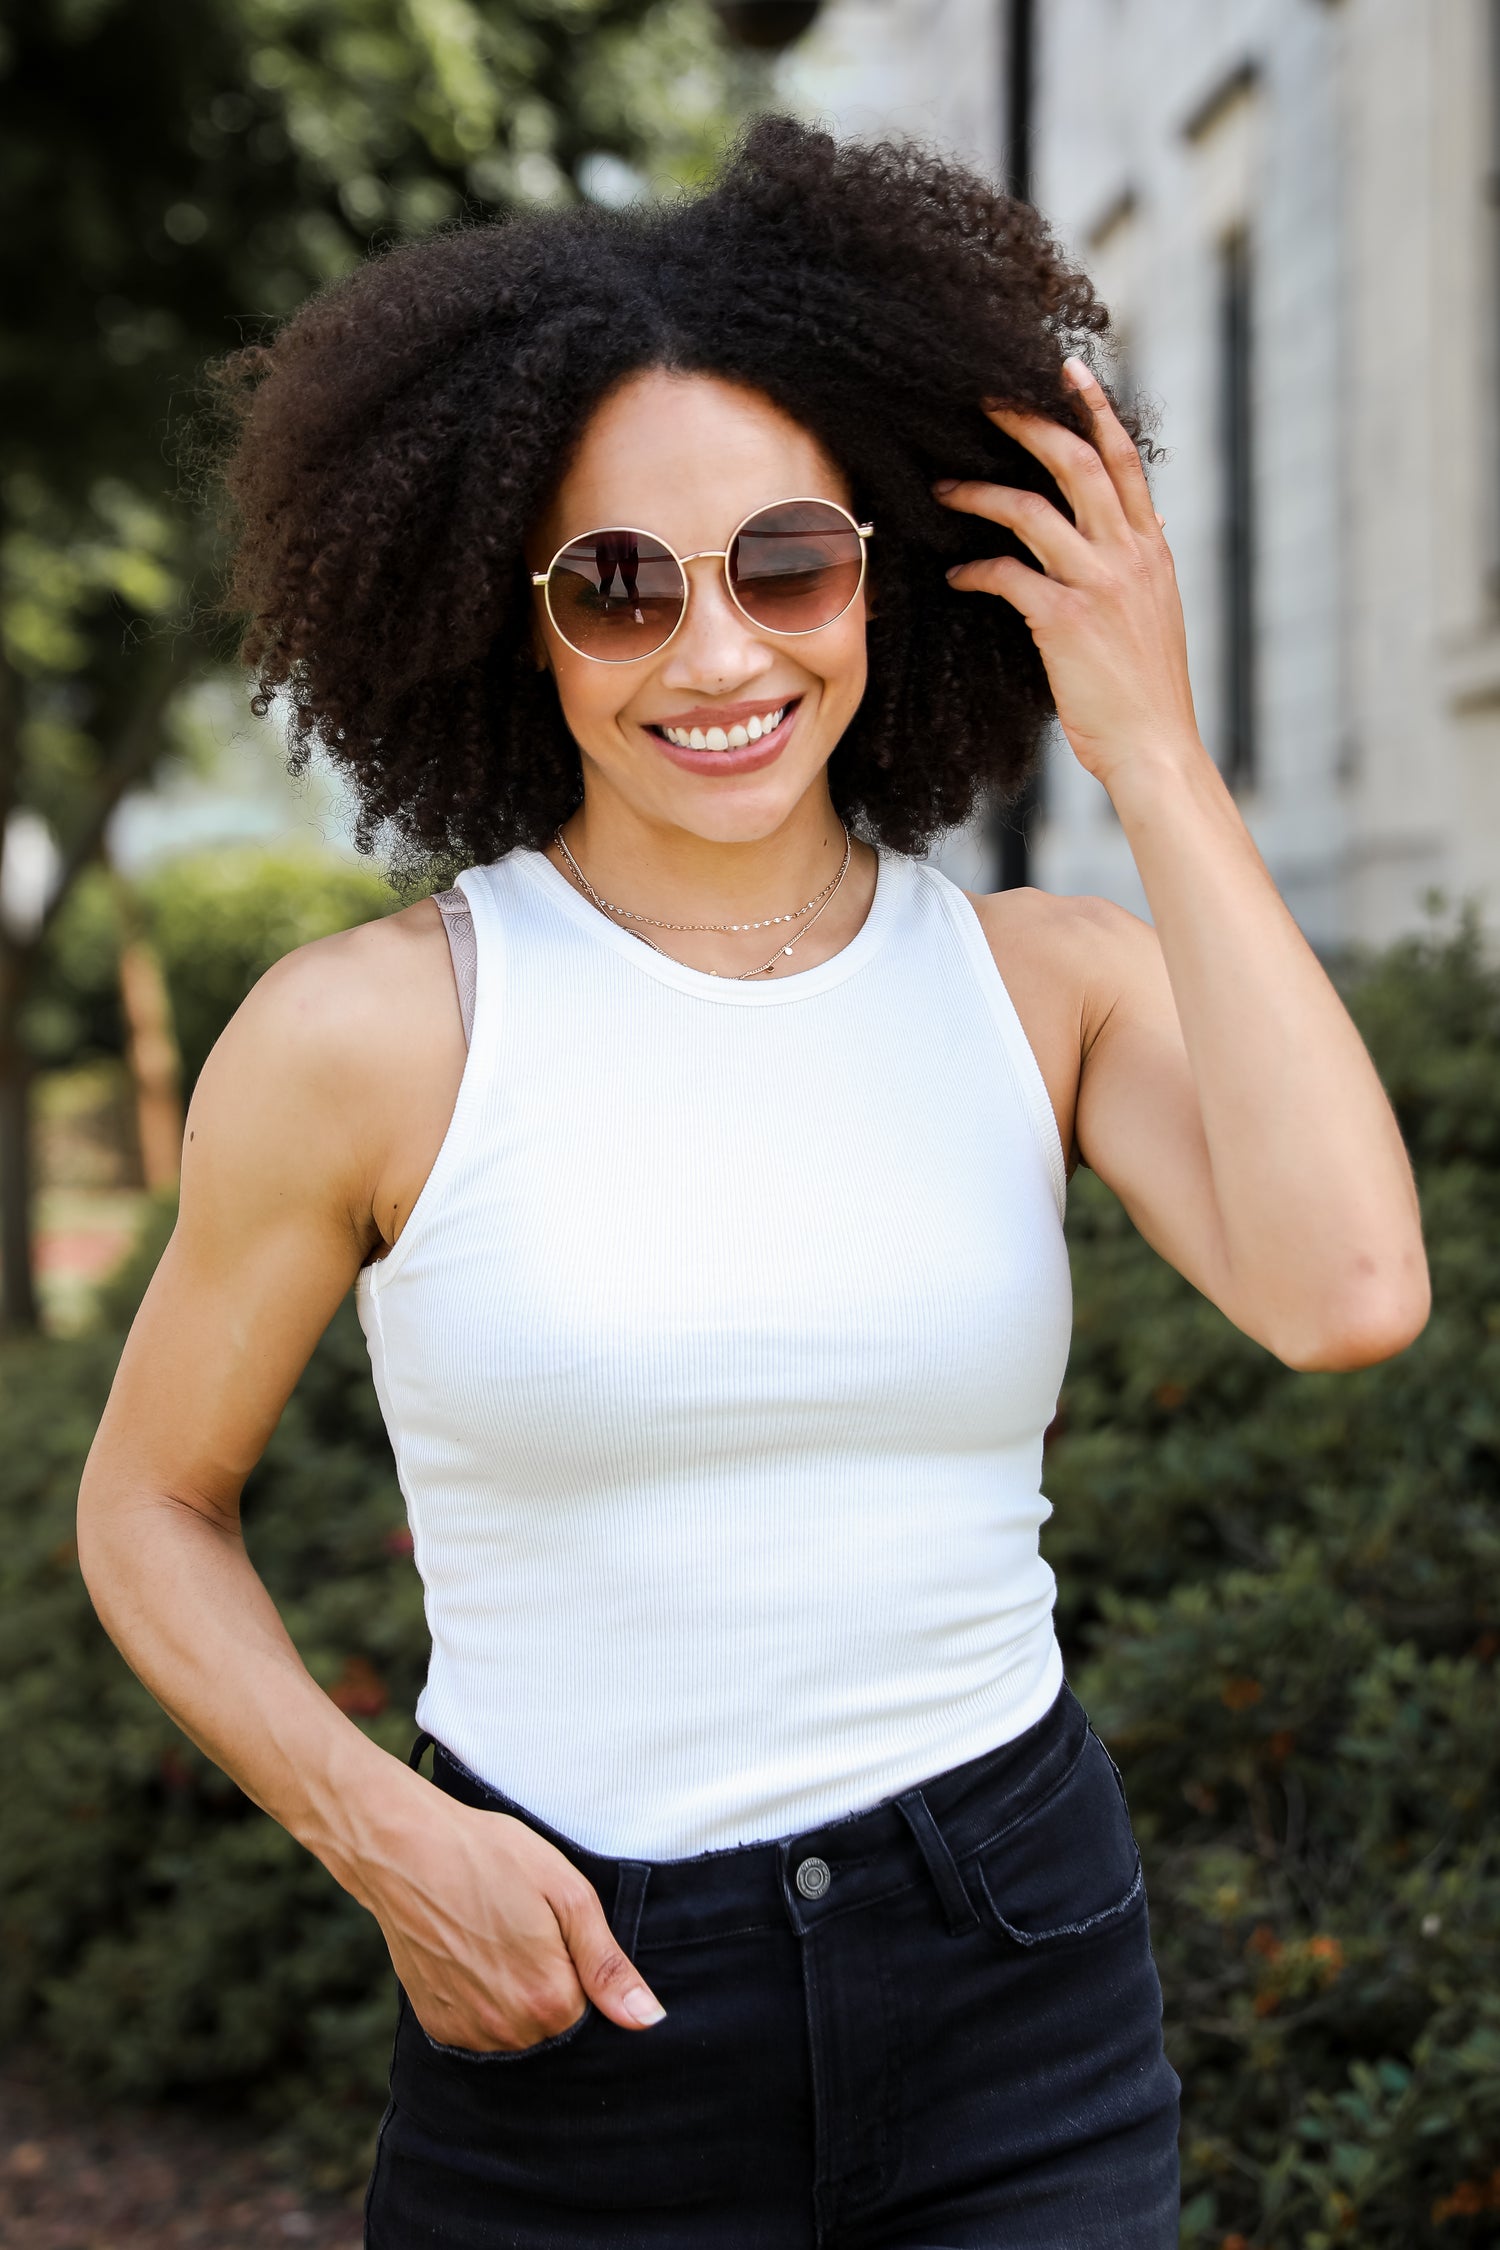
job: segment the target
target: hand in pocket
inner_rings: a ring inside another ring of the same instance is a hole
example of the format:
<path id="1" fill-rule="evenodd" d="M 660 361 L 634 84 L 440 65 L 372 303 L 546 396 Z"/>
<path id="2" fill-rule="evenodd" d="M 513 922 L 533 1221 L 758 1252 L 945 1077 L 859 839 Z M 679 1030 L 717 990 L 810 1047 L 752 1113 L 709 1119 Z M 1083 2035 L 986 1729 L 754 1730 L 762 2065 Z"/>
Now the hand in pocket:
<path id="1" fill-rule="evenodd" d="M 438 2044 L 472 2052 L 516 2052 L 559 2036 L 579 2020 L 588 2002 L 624 2030 L 646 2029 L 665 2013 L 613 1936 L 595 1889 L 561 1852 L 523 1823 L 506 1815 L 475 1810 L 421 1784 L 421 1796 L 400 1806 L 394 1839 L 377 1855 L 364 1851 L 357 1892 L 379 1920 L 397 1974 L 424 2031 Z"/>

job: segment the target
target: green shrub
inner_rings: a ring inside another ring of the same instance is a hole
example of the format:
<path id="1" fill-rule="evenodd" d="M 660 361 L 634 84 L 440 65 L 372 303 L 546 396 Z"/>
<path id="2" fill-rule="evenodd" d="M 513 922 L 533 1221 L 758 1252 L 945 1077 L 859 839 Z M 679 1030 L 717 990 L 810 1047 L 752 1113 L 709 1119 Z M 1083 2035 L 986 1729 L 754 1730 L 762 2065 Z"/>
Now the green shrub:
<path id="1" fill-rule="evenodd" d="M 1500 2201 L 1500 1860 L 1494 1822 L 1500 1752 L 1500 986 L 1470 928 L 1454 944 L 1402 944 L 1360 978 L 1353 1003 L 1397 1107 L 1421 1180 L 1437 1307 L 1425 1336 L 1397 1360 L 1355 1375 L 1293 1375 L 1239 1334 L 1146 1251 L 1111 1198 L 1091 1180 L 1075 1182 L 1070 1227 L 1079 1299 L 1076 1341 L 1045 1484 L 1057 1511 L 1046 1542 L 1061 1582 L 1060 1623 L 1080 1692 L 1123 1764 L 1148 1871 L 1172 2054 L 1184 2081 L 1185 2243 L 1386 2250 L 1494 2241 Z"/>
<path id="2" fill-rule="evenodd" d="M 189 1092 L 222 1026 L 265 970 L 297 945 L 388 913 L 399 903 L 389 883 L 374 868 L 308 849 L 244 845 L 198 852 L 164 864 L 134 887 L 134 904 L 162 960 Z M 82 880 L 63 913 L 26 1020 L 29 1048 L 45 1066 L 65 1065 L 96 1053 L 119 1053 L 123 1046 L 117 984 L 121 930 L 116 892 L 108 874 L 97 870 Z"/>
<path id="3" fill-rule="evenodd" d="M 77 1571 L 72 1522 L 79 1467 L 109 1383 L 121 1331 L 165 1234 L 165 1217 L 113 1298 L 99 1333 L 74 1341 L 12 1344 L 0 1355 L 0 1719 L 10 1753 L 0 1765 L 0 2038 L 40 2031 L 75 2076 L 111 2096 L 216 2095 L 293 2132 L 315 2177 L 331 2185 L 357 2173 L 380 2108 L 393 2011 L 388 1963 L 376 1925 L 182 1737 L 121 1663 L 97 1625 Z M 405 1756 L 428 1643 L 403 1510 L 352 1304 L 346 1302 L 324 1338 L 245 1494 L 248 1543 L 313 1672 L 386 1748 Z"/>
<path id="4" fill-rule="evenodd" d="M 1075 1682 L 1123 1762 L 1147 1864 L 1173 2057 L 1184 2079 L 1185 2244 L 1270 2250 L 1465 2250 L 1494 2238 L 1500 2198 L 1500 1848 L 1492 1834 L 1500 1744 L 1500 984 L 1469 929 L 1454 940 L 1406 943 L 1363 971 L 1353 996 L 1419 1165 L 1438 1307 L 1426 1335 L 1397 1361 L 1355 1376 L 1294 1376 L 1242 1337 L 1145 1249 L 1106 1193 L 1081 1176 L 1071 1198 L 1078 1334 L 1047 1470 L 1062 1630 Z M 125 1671 L 94 1623 L 71 1556 L 72 1494 L 139 1271 L 91 1337 L 0 1352 L 0 1907 L 4 2024 L 46 2035 L 76 2072 L 109 2092 L 218 2093 L 293 2132 L 325 2178 L 356 2173 L 382 2100 L 390 1983 L 374 1925 L 178 1736 Z M 249 1544 L 315 1673 L 393 1750 L 404 1751 L 427 1642 L 392 1469 L 352 1311 L 346 1306 L 319 1349 L 246 1496 Z"/>
<path id="5" fill-rule="evenodd" d="M 169 990 L 187 1086 L 191 1086 L 223 1025 L 260 976 L 288 951 L 313 939 L 392 912 L 398 902 L 387 881 L 373 868 L 309 852 L 248 850 L 199 854 L 158 870 L 141 886 L 147 926 L 160 954 Z"/>

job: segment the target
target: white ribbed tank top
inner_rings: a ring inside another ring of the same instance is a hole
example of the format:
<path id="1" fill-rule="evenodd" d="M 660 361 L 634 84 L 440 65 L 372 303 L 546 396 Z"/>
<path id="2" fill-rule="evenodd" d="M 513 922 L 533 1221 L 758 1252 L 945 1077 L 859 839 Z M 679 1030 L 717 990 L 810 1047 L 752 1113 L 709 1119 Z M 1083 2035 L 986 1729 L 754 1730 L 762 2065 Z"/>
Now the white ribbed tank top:
<path id="1" fill-rule="evenodd" d="M 1050 1570 L 1039 1553 L 1041 1439 L 1055 1408 L 1071 1331 L 1062 1152 L 1046 1088 L 970 904 L 936 870 L 883 854 L 871 913 L 848 948 L 810 970 L 765 983 L 720 980 L 659 955 L 601 916 L 540 853 L 519 852 L 459 877 L 473 916 L 477 974 L 472 1043 L 445 1142 L 393 1251 L 360 1275 L 359 1309 L 414 1535 L 433 1647 L 418 1720 L 475 1773 L 592 1850 L 665 1859 L 787 1834 L 864 1807 L 1021 1733 L 1045 1712 L 1061 1683 Z"/>

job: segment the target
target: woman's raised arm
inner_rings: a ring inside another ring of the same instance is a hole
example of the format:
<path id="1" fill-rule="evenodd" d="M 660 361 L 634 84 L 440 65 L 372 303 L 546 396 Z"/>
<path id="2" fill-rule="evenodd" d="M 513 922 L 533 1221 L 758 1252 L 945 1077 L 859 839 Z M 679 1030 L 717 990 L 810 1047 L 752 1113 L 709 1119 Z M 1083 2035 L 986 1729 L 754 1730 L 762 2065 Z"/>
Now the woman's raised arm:
<path id="1" fill-rule="evenodd" d="M 992 419 L 1050 468 L 1075 520 L 1037 494 L 991 484 L 943 482 L 944 503 L 1006 526 L 1036 555 L 1040 570 L 1012 555 L 961 565 L 948 574 L 957 591 L 998 594 L 1023 614 L 1046 664 L 1061 725 L 1077 757 L 1108 790 L 1136 860 L 1156 930 L 1101 902 L 1062 902 L 1080 971 L 1082 1052 L 1075 1130 L 1080 1154 L 1116 1191 L 1145 1237 L 1244 1330 L 1296 1367 L 1351 1367 L 1382 1359 L 1409 1344 L 1426 1321 L 1430 1297 L 1415 1188 L 1394 1117 L 1357 1030 L 1277 891 L 1196 729 L 1176 575 L 1135 446 L 1081 362 L 1068 370 L 1093 419 L 1094 443 L 1050 421 L 993 407 Z"/>

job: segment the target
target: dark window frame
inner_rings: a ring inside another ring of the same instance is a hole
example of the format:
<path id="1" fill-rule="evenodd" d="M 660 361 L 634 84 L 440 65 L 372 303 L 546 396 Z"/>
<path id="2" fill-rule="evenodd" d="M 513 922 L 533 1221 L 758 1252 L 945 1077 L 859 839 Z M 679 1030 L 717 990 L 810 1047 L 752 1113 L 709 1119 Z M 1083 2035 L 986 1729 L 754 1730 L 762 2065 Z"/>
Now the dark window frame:
<path id="1" fill-rule="evenodd" d="M 1257 529 L 1255 499 L 1255 257 L 1250 230 L 1241 224 L 1221 238 L 1218 254 L 1217 351 L 1219 396 L 1220 516 L 1220 665 L 1219 764 L 1228 784 L 1238 792 L 1253 788 L 1258 777 L 1258 626 L 1256 592 Z"/>

